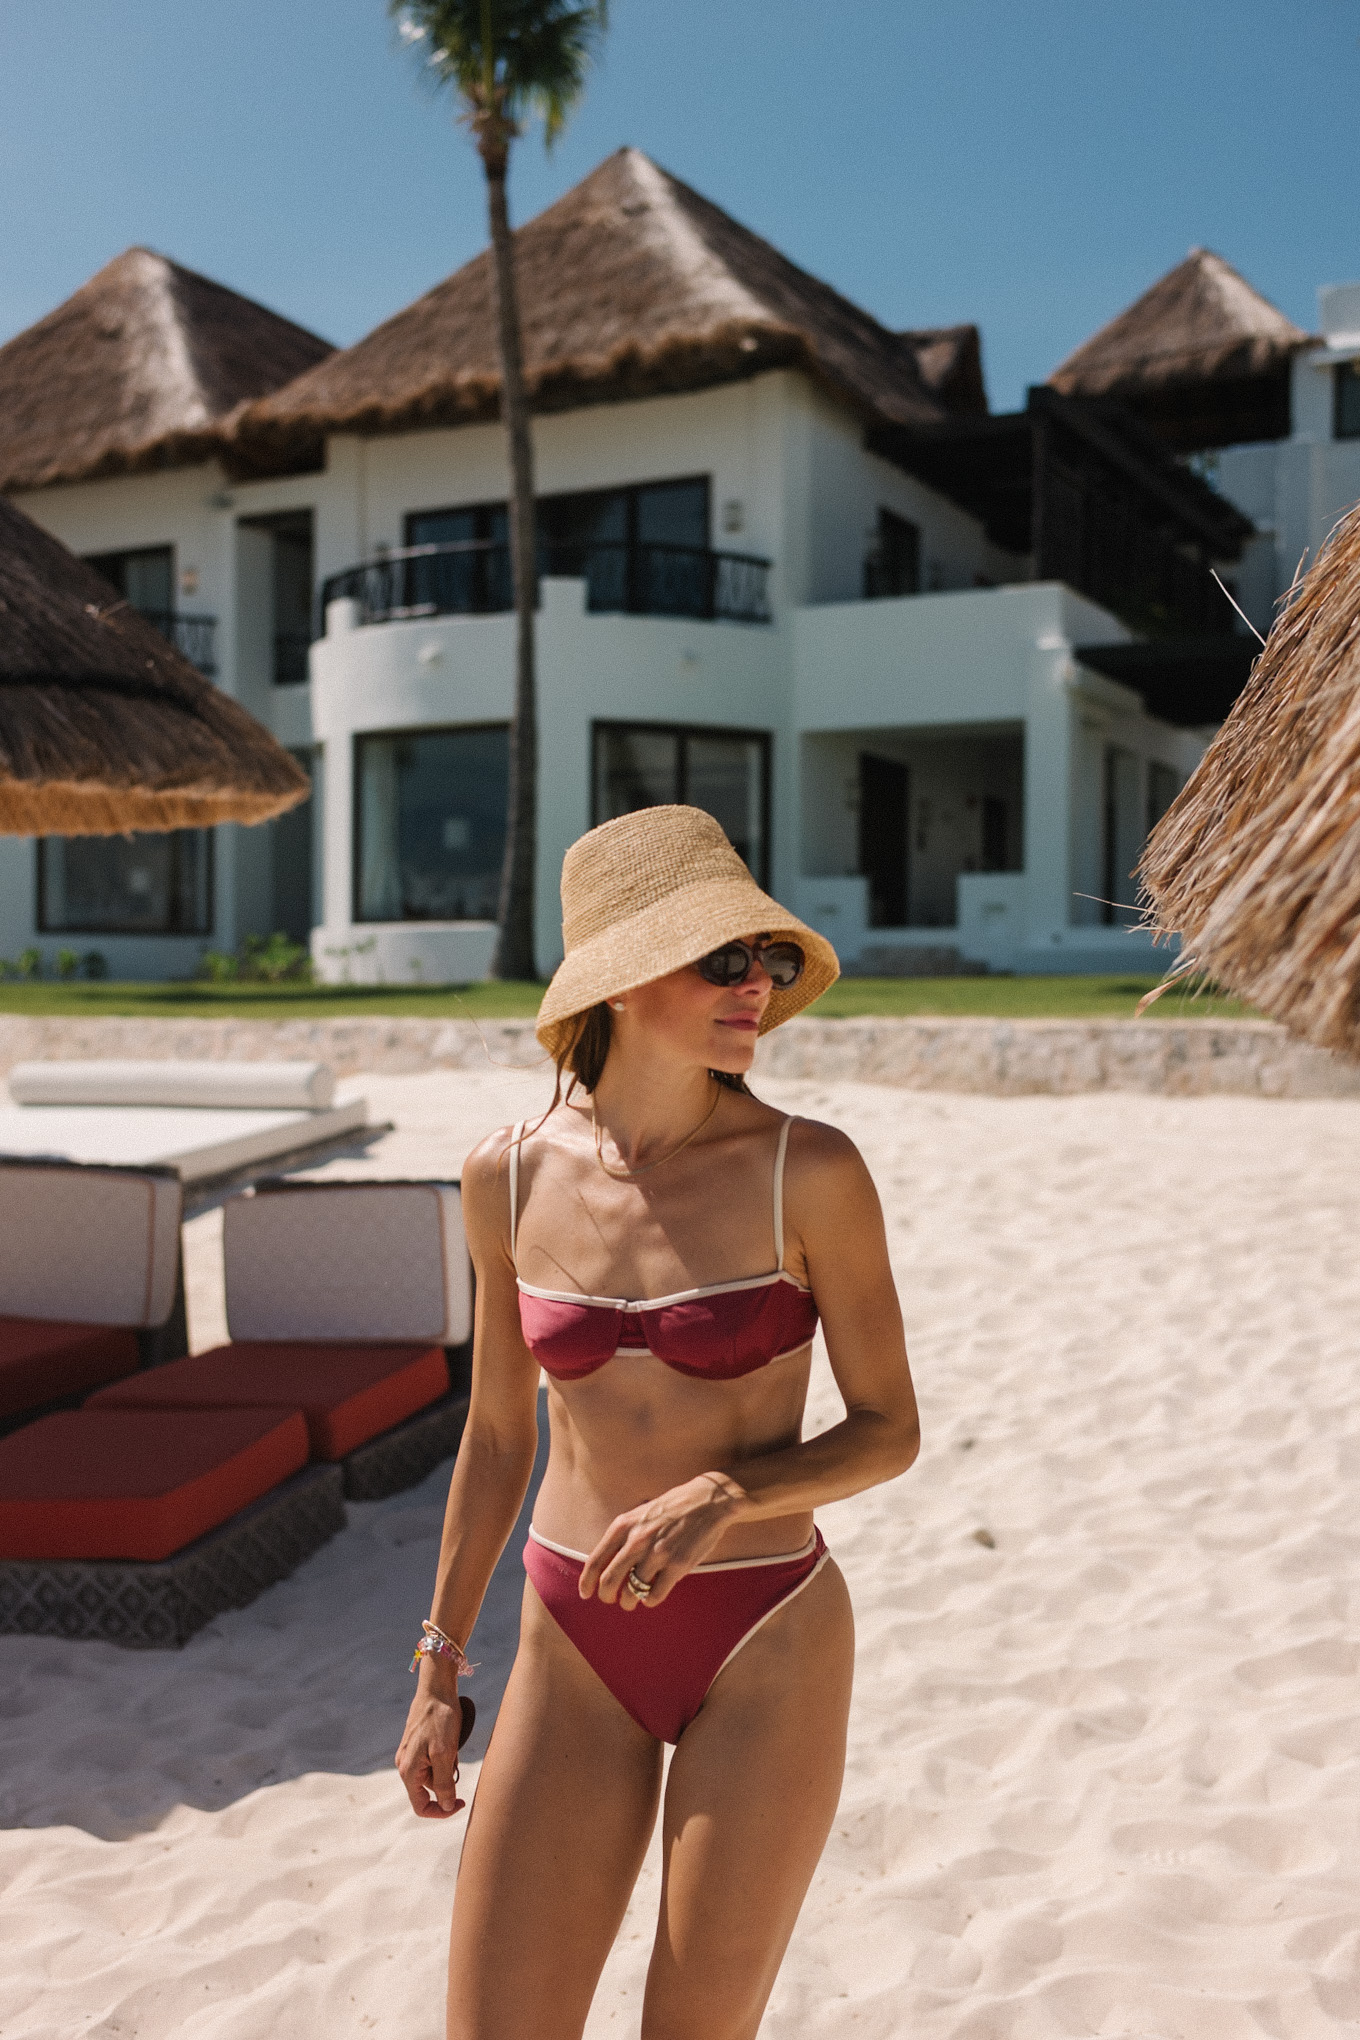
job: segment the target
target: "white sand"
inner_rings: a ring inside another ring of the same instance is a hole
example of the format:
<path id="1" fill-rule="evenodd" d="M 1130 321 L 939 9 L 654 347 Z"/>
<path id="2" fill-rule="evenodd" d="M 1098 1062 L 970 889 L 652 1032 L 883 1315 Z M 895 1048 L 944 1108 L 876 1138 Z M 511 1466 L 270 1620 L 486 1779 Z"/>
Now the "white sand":
<path id="1" fill-rule="evenodd" d="M 883 1190 L 924 1414 L 925 1453 L 902 1482 L 821 1513 L 858 1607 L 860 1664 L 843 1809 L 761 2031 L 772 2040 L 835 2034 L 965 2040 L 1131 2035 L 1166 2040 L 1323 2040 L 1360 2029 L 1360 1723 L 1355 1584 L 1360 1538 L 1346 1477 L 1360 1471 L 1360 1104 L 1096 1096 L 1014 1100 L 908 1095 L 864 1086 L 766 1083 L 766 1096 L 841 1123 L 861 1142 Z M 459 1834 L 412 1820 L 389 1762 L 409 1692 L 404 1657 L 430 1588 L 442 1479 L 351 1514 L 351 1527 L 291 1580 L 173 1655 L 0 1638 L 0 2036 L 21 2040 L 334 2040 L 368 2031 L 439 2040 L 445 1939 Z M 399 1121 L 371 1171 L 448 1171 L 480 1130 L 532 1102 L 542 1080 L 445 1075 L 365 1080 L 375 1111 Z M 596 2001 L 591 2037 L 635 2035 L 657 1886 L 652 1858 Z M 512 1652 L 520 1560 L 512 1543 L 477 1636 L 479 1700 L 489 1715 Z M 191 1226 L 191 1323 L 196 1348 L 222 1336 L 212 1215 Z M 834 1420 L 834 1390 L 821 1366 L 813 1421 Z"/>

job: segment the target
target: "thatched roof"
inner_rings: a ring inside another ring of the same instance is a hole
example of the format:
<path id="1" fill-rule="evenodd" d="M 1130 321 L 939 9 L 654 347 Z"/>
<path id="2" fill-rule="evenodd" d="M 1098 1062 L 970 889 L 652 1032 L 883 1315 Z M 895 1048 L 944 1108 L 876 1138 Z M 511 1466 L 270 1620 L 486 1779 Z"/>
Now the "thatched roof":
<path id="1" fill-rule="evenodd" d="M 11 505 L 0 499 L 0 834 L 103 834 L 264 820 L 298 804 L 308 793 L 307 777 L 268 732 L 237 703 L 202 677 L 155 629 L 115 596 L 104 579 Z"/>
<path id="2" fill-rule="evenodd" d="M 0 347 L 0 489 L 11 492 L 100 476 L 202 461 L 217 450 L 221 422 L 239 402 L 275 390 L 333 352 L 328 343 L 264 307 L 145 248 L 132 247 L 109 263 L 56 309 Z"/>
<path id="3" fill-rule="evenodd" d="M 964 324 L 946 328 L 907 330 L 898 336 L 914 353 L 917 367 L 928 390 L 942 403 L 951 415 L 984 416 L 989 412 L 983 374 L 980 334 L 976 324 Z"/>
<path id="4" fill-rule="evenodd" d="M 1274 366 L 1308 341 L 1307 335 L 1259 293 L 1229 263 L 1211 251 L 1197 247 L 1133 303 L 1075 351 L 1053 372 L 1048 382 L 1065 395 L 1130 397 L 1158 384 L 1256 374 Z"/>
<path id="5" fill-rule="evenodd" d="M 1115 397 L 1142 415 L 1169 445 L 1184 450 L 1287 435 L 1290 428 L 1288 384 L 1290 357 L 1309 337 L 1263 297 L 1230 264 L 1212 251 L 1196 248 L 1132 304 L 1069 356 L 1048 379 L 1065 396 Z"/>
<path id="6" fill-rule="evenodd" d="M 638 151 L 624 147 L 514 236 L 528 388 L 537 412 L 710 387 L 790 364 L 804 369 L 869 420 L 924 425 L 948 414 L 921 376 L 915 349 Z M 299 459 L 327 433 L 381 434 L 492 419 L 498 415 L 499 389 L 490 252 L 485 252 L 356 344 L 243 412 L 235 435 L 240 456 L 261 465 Z"/>
<path id="7" fill-rule="evenodd" d="M 1272 630 L 1251 679 L 1192 779 L 1152 834 L 1140 870 L 1159 929 L 1180 934 L 1184 959 L 1310 1041 L 1360 1058 L 1360 510 L 1357 506 L 1340 525 Z"/>

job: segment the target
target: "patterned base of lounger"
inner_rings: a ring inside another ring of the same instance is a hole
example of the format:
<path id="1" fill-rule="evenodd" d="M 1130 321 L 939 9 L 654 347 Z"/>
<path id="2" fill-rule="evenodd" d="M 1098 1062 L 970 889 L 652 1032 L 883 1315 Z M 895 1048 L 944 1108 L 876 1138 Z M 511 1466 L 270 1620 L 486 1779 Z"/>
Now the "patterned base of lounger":
<path id="1" fill-rule="evenodd" d="M 345 1498 L 354 1501 L 375 1501 L 419 1484 L 437 1465 L 457 1453 L 469 1405 L 466 1393 L 452 1393 L 347 1455 L 340 1463 L 343 1470 Z"/>
<path id="2" fill-rule="evenodd" d="M 326 1543 L 345 1523 L 340 1468 L 313 1464 L 167 1561 L 0 1561 L 0 1632 L 102 1640 L 131 1648 L 176 1648 L 217 1615 L 246 1605 Z"/>

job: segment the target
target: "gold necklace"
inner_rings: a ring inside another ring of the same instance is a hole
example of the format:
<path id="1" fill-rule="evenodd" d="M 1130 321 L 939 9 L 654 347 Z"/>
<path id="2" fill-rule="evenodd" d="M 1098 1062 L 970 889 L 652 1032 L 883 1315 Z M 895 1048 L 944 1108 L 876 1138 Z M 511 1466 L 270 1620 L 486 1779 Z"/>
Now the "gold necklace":
<path id="1" fill-rule="evenodd" d="M 702 1119 L 677 1146 L 653 1162 L 634 1170 L 613 1171 L 605 1162 L 602 1151 L 602 1132 L 596 1114 L 595 1100 L 592 1094 L 592 1119 L 596 1157 L 603 1172 L 614 1180 L 632 1180 L 645 1174 L 673 1158 L 693 1141 L 713 1116 L 722 1094 L 722 1087 L 715 1083 L 713 1100 Z"/>

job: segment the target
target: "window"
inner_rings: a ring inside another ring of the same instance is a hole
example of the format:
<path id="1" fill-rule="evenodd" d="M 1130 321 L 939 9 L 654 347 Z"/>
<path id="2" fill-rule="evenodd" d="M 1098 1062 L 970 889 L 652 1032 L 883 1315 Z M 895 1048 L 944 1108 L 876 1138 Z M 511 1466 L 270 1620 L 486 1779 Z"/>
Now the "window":
<path id="1" fill-rule="evenodd" d="M 920 590 L 921 534 L 918 525 L 887 509 L 878 510 L 876 543 L 865 562 L 865 597 L 869 599 L 917 594 Z"/>
<path id="2" fill-rule="evenodd" d="M 1350 361 L 1338 365 L 1334 371 L 1334 436 L 1338 439 L 1360 438 L 1360 363 Z"/>
<path id="3" fill-rule="evenodd" d="M 1180 776 L 1174 768 L 1158 761 L 1151 761 L 1148 767 L 1147 792 L 1147 834 L 1151 834 L 1179 793 L 1181 784 Z"/>
<path id="4" fill-rule="evenodd" d="M 203 829 L 121 836 L 51 837 L 40 839 L 38 867 L 38 928 L 46 933 L 210 934 L 213 917 L 212 831 Z"/>
<path id="5" fill-rule="evenodd" d="M 596 824 L 648 806 L 680 802 L 702 808 L 716 818 L 760 884 L 769 884 L 769 804 L 770 742 L 768 734 L 645 724 L 595 723 L 593 730 L 593 819 Z"/>
<path id="6" fill-rule="evenodd" d="M 514 603 L 507 507 L 502 502 L 455 509 L 411 514 L 406 519 L 407 546 L 456 546 L 464 549 L 409 561 L 404 592 L 405 604 L 414 610 L 444 614 L 491 613 L 512 609 Z"/>
<path id="7" fill-rule="evenodd" d="M 214 654 L 215 617 L 176 612 L 173 548 L 164 546 L 86 556 L 86 563 L 102 575 L 125 601 L 159 630 L 203 675 L 215 673 Z"/>
<path id="8" fill-rule="evenodd" d="M 504 725 L 447 728 L 356 737 L 355 919 L 359 921 L 490 920 L 496 919 L 507 819 L 509 732 Z"/>
<path id="9" fill-rule="evenodd" d="M 87 563 L 103 576 L 133 609 L 160 622 L 169 617 L 175 609 L 172 548 L 168 546 L 88 556 Z"/>
<path id="10" fill-rule="evenodd" d="M 536 506 L 539 573 L 586 578 L 589 610 L 706 617 L 714 613 L 707 476 L 540 498 Z M 407 546 L 462 546 L 467 550 L 409 562 L 403 594 L 404 605 L 444 613 L 488 613 L 513 607 L 507 508 L 502 502 L 412 514 L 406 518 Z"/>
<path id="11" fill-rule="evenodd" d="M 272 676 L 275 685 L 304 684 L 309 678 L 308 651 L 313 635 L 314 523 L 312 510 L 305 510 L 240 520 L 244 528 L 264 531 L 272 542 L 272 587 L 273 619 Z"/>

